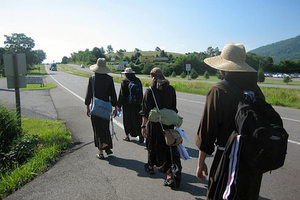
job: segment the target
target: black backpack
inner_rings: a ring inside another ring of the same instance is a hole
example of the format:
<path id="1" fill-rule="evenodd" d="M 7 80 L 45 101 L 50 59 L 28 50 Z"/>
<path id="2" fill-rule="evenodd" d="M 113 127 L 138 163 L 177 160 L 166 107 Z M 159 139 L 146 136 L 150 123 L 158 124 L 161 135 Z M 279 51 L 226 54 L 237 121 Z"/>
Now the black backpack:
<path id="1" fill-rule="evenodd" d="M 137 78 L 135 79 L 134 80 L 129 82 L 128 87 L 129 93 L 128 100 L 129 104 L 133 104 L 140 105 L 142 101 L 143 96 L 143 92 L 141 82 Z"/>
<path id="2" fill-rule="evenodd" d="M 275 111 L 273 107 L 261 98 L 257 98 L 253 91 L 245 91 L 241 92 L 236 86 L 227 81 L 223 81 L 230 89 L 233 93 L 239 96 L 239 102 L 235 118 L 236 132 L 242 136 L 242 143 L 240 153 L 240 165 L 247 166 L 251 170 L 258 171 L 262 173 L 280 168 L 284 163 L 287 151 L 288 135 L 284 128 L 280 115 Z"/>

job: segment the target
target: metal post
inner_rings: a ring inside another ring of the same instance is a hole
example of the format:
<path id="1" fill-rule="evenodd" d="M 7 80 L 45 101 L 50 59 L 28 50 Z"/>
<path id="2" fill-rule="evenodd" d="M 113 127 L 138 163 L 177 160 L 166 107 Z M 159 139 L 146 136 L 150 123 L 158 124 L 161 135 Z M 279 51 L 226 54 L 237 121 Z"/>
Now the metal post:
<path id="1" fill-rule="evenodd" d="M 13 60 L 14 76 L 15 92 L 16 107 L 18 123 L 21 128 L 21 112 L 20 99 L 19 82 L 18 68 L 17 63 L 17 55 L 15 54 L 13 54 Z"/>

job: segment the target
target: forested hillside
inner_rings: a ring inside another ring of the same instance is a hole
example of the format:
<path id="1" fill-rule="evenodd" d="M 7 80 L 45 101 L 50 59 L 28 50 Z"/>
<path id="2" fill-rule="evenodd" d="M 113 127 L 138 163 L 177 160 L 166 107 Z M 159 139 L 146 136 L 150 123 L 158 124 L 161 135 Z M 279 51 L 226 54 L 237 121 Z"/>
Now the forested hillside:
<path id="1" fill-rule="evenodd" d="M 300 60 L 300 34 L 299 36 L 285 40 L 270 44 L 270 45 L 263 46 L 258 48 L 251 51 L 250 52 L 257 54 L 261 56 L 268 56 L 272 57 L 275 63 L 279 63 L 280 61 L 289 59 L 290 60 Z"/>

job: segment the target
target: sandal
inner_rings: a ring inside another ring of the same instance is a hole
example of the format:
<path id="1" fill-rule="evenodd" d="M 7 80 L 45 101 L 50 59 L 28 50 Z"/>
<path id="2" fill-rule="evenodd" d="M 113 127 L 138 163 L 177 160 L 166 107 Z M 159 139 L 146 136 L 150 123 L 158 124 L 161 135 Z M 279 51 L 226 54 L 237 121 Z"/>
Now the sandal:
<path id="1" fill-rule="evenodd" d="M 96 157 L 101 160 L 105 159 L 104 155 L 102 154 L 104 153 L 100 153 L 96 154 Z"/>
<path id="2" fill-rule="evenodd" d="M 123 138 L 124 141 L 128 141 L 129 143 L 130 139 L 129 136 L 125 136 L 127 137 Z"/>
<path id="3" fill-rule="evenodd" d="M 147 163 L 147 164 L 144 165 L 145 170 L 148 174 L 152 175 L 155 174 L 154 169 L 154 168 Z"/>
<path id="4" fill-rule="evenodd" d="M 172 178 L 167 178 L 164 182 L 164 186 L 168 186 L 172 188 L 173 189 L 174 189 L 176 185 L 175 184 L 175 180 Z"/>
<path id="5" fill-rule="evenodd" d="M 112 149 L 106 148 L 108 149 L 105 149 L 106 154 L 109 155 L 114 153 L 110 150 Z"/>

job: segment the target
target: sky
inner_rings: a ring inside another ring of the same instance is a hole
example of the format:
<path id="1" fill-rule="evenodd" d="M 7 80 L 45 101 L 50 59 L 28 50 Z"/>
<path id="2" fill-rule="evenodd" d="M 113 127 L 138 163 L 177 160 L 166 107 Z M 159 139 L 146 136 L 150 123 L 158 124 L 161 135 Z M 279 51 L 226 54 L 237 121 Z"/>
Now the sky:
<path id="1" fill-rule="evenodd" d="M 35 50 L 42 49 L 48 57 L 44 62 L 61 62 L 63 56 L 71 57 L 71 53 L 87 49 L 91 50 L 95 47 L 107 49 L 107 45 L 112 45 L 114 50 L 125 49 L 132 52 L 136 47 L 144 51 L 153 50 L 157 47 L 168 52 L 186 53 L 191 52 L 203 52 L 209 47 L 218 47 L 221 51 L 226 43 L 243 43 L 247 51 L 266 45 L 300 35 L 300 0 L 294 0 L 177 0 L 55 0 L 0 0 L 0 47 L 4 47 L 5 36 L 14 33 L 23 33 L 35 41 Z"/>

